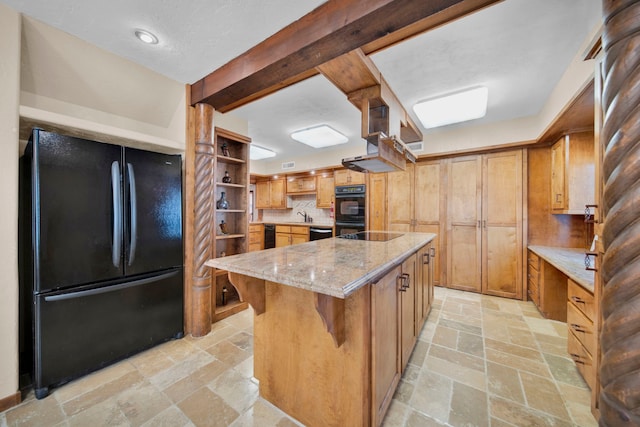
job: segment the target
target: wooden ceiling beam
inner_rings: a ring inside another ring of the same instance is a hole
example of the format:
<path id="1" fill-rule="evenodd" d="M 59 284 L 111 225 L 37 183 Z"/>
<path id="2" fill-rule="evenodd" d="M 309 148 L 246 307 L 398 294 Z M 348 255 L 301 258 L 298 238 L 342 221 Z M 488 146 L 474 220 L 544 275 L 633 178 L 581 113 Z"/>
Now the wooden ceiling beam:
<path id="1" fill-rule="evenodd" d="M 427 29 L 447 23 L 495 3 L 501 0 L 330 0 L 213 72 L 191 85 L 191 105 L 202 102 L 212 105 L 217 111 L 226 112 L 317 74 L 315 67 L 360 47 L 366 46 L 366 54 L 399 42 Z"/>

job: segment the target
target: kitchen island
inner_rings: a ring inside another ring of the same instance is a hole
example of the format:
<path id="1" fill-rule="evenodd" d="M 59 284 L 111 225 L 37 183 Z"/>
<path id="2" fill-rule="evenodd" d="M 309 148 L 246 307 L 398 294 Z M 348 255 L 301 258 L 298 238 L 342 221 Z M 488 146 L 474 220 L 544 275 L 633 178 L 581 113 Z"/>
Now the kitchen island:
<path id="1" fill-rule="evenodd" d="M 259 381 L 260 395 L 303 424 L 310 426 L 375 426 L 380 425 L 430 309 L 433 296 L 431 261 L 431 243 L 435 234 L 368 232 L 369 240 L 334 238 L 210 260 L 206 265 L 228 271 L 230 280 L 244 300 L 254 308 L 254 375 Z"/>

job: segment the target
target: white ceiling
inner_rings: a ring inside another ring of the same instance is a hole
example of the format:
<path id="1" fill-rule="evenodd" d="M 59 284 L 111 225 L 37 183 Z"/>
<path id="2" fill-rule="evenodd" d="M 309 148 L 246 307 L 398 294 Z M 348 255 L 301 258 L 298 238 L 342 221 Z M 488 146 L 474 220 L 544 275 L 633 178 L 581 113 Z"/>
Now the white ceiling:
<path id="1" fill-rule="evenodd" d="M 409 113 L 416 101 L 480 84 L 489 87 L 489 105 L 486 117 L 460 126 L 500 121 L 537 114 L 585 38 L 601 19 L 601 0 L 507 0 L 475 14 L 402 43 L 371 56 Z M 193 83 L 324 2 L 320 0 L 191 0 L 185 2 L 162 0 L 65 0 L 51 1 L 29 0 L 0 0 L 14 9 L 182 83 Z M 293 131 L 325 122 L 349 137 L 349 146 L 365 146 L 360 136 L 360 113 L 347 101 L 345 96 L 322 76 L 317 76 L 230 112 L 249 121 L 249 134 L 255 144 L 272 149 L 283 159 L 327 153 L 331 148 L 317 150 L 293 141 L 288 135 Z M 156 46 L 142 45 L 132 34 L 136 28 L 148 29 L 161 40 Z"/>

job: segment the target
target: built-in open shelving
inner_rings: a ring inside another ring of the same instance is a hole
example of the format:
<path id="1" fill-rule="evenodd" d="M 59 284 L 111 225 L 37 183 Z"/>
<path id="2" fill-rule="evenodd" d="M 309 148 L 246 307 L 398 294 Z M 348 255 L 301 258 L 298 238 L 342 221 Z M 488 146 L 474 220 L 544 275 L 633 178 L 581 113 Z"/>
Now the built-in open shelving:
<path id="1" fill-rule="evenodd" d="M 228 256 L 247 252 L 248 237 L 248 196 L 249 176 L 248 163 L 250 138 L 219 128 L 215 128 L 215 174 L 214 181 L 215 201 L 219 200 L 223 191 L 229 205 L 229 209 L 216 209 L 214 232 L 215 252 L 212 257 Z M 228 278 L 227 272 L 223 270 L 217 270 L 212 277 L 212 320 L 215 322 L 247 308 L 247 303 L 242 301 L 237 291 Z M 220 225 L 223 220 L 226 225 L 226 233 L 222 233 Z M 223 182 L 226 173 L 232 182 Z M 227 151 L 223 154 L 223 145 Z"/>

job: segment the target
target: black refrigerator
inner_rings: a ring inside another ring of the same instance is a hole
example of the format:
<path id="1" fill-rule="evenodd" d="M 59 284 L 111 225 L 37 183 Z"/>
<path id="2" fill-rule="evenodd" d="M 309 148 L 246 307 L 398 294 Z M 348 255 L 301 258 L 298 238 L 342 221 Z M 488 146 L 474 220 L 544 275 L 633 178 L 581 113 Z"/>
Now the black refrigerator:
<path id="1" fill-rule="evenodd" d="M 21 328 L 21 371 L 30 369 L 36 398 L 48 396 L 49 389 L 160 343 L 183 335 L 182 167 L 180 155 L 167 155 L 71 137 L 36 129 L 32 134 L 21 161 L 20 236 Z"/>

